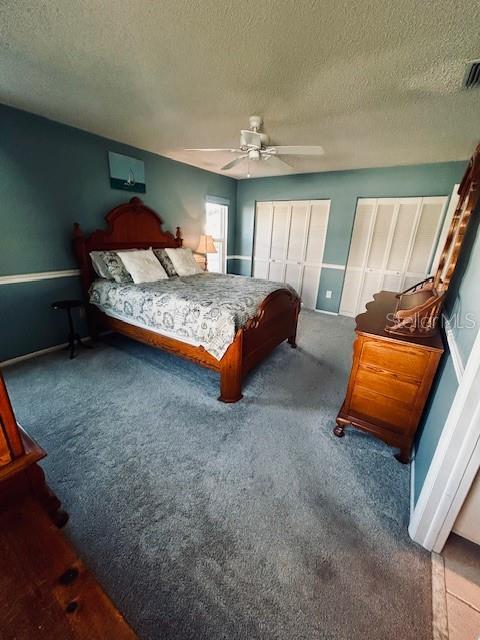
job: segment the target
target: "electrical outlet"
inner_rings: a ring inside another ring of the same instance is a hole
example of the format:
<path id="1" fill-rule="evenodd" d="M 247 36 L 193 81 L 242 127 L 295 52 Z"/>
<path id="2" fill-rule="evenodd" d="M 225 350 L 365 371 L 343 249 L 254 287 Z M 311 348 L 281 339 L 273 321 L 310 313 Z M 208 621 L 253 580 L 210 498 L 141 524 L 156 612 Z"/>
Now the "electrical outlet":
<path id="1" fill-rule="evenodd" d="M 327 299 L 331 299 L 332 297 L 332 292 L 331 290 L 327 290 L 325 295 Z"/>

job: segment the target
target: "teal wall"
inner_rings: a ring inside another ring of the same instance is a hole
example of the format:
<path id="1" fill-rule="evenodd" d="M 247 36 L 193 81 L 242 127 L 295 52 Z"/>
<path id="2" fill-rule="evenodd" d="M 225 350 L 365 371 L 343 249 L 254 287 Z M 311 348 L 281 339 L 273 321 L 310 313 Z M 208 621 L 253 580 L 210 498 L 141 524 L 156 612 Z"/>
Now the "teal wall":
<path id="1" fill-rule="evenodd" d="M 236 186 L 235 180 L 199 169 L 30 114 L 0 105 L 0 276 L 77 268 L 71 250 L 71 231 L 73 222 L 78 221 L 86 233 L 103 226 L 104 215 L 114 206 L 127 200 L 132 194 L 110 188 L 107 152 L 114 151 L 142 159 L 145 163 L 147 190 L 142 199 L 162 216 L 165 228 L 172 230 L 180 224 L 187 246 L 194 246 L 204 223 L 204 202 L 207 195 L 218 196 L 230 200 L 229 251 L 234 242 Z M 78 278 L 62 278 L 31 283 L 0 285 L 0 361 L 65 341 L 65 318 L 49 309 L 50 301 L 60 298 L 80 295 Z"/>
<path id="2" fill-rule="evenodd" d="M 255 201 L 310 199 L 331 199 L 330 215 L 323 263 L 346 265 L 357 199 L 365 197 L 449 196 L 455 183 L 460 180 L 466 165 L 465 161 L 424 165 L 306 174 L 244 180 L 238 181 L 235 241 L 235 254 L 252 256 Z M 339 308 L 343 278 L 342 271 L 323 269 L 316 308 L 337 312 Z M 325 292 L 329 288 L 333 293 L 332 299 L 325 299 Z"/>
<path id="3" fill-rule="evenodd" d="M 458 387 L 458 383 L 451 356 L 447 351 L 441 362 L 424 416 L 423 423 L 420 429 L 420 435 L 417 440 L 415 460 L 414 491 L 414 500 L 416 504 L 439 440 L 452 403 Z"/>
<path id="4" fill-rule="evenodd" d="M 480 215 L 480 205 L 470 223 L 455 274 L 449 289 L 448 298 L 445 307 L 453 329 L 453 336 L 464 366 L 466 365 L 480 325 L 480 297 L 479 293 L 480 271 L 480 235 L 479 231 Z M 447 345 L 445 355 L 436 377 L 435 384 L 429 399 L 417 440 L 415 463 L 415 485 L 414 498 L 416 502 L 426 477 L 452 403 L 458 388 L 458 381 Z"/>
<path id="5" fill-rule="evenodd" d="M 249 260 L 245 260 L 236 258 L 229 258 L 227 261 L 227 272 L 239 275 L 247 276 L 251 276 L 251 263 Z"/>

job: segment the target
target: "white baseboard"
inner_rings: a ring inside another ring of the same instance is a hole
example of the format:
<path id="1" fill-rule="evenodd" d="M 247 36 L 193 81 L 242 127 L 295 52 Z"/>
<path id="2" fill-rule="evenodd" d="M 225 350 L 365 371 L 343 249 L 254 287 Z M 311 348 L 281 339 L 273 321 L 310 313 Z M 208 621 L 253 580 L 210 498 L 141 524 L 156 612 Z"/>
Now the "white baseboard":
<path id="1" fill-rule="evenodd" d="M 337 316 L 340 315 L 336 312 L 332 312 L 320 309 L 313 309 L 315 312 L 324 314 L 333 316 Z"/>
<path id="2" fill-rule="evenodd" d="M 0 362 L 1 367 L 6 367 L 26 360 L 40 356 L 63 349 L 64 349 L 68 346 L 68 342 L 60 344 L 50 347 L 32 352 L 19 356 Z"/>
<path id="3" fill-rule="evenodd" d="M 66 349 L 69 345 L 68 341 L 67 342 L 29 353 L 6 360 L 0 362 L 0 366 L 3 368 L 20 362 L 48 354 L 59 350 Z M 108 335 L 114 332 L 110 331 L 105 331 L 98 334 L 101 336 Z M 91 338 L 88 336 L 81 338 L 83 342 L 91 342 Z"/>

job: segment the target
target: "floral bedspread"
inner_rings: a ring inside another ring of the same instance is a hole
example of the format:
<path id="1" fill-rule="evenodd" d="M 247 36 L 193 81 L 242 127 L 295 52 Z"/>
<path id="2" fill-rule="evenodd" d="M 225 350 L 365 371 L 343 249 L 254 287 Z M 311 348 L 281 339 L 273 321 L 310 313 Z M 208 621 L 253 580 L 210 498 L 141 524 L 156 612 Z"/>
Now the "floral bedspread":
<path id="1" fill-rule="evenodd" d="M 121 284 L 108 280 L 96 280 L 92 285 L 90 291 L 90 301 L 104 311 L 120 316 L 126 321 L 132 321 L 182 339 L 190 340 L 201 345 L 217 359 L 221 359 L 228 347 L 233 342 L 237 330 L 251 318 L 255 316 L 260 305 L 269 294 L 281 288 L 287 288 L 294 291 L 289 285 L 240 276 L 211 273 L 203 273 L 185 277 L 174 277 L 153 283 L 135 284 L 131 283 Z"/>

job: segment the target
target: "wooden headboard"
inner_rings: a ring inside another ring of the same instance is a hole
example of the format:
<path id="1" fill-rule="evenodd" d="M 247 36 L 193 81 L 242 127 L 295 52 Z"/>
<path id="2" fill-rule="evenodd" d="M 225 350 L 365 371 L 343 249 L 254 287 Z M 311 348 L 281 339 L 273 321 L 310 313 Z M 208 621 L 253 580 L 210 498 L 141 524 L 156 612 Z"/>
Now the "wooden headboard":
<path id="1" fill-rule="evenodd" d="M 129 202 L 119 205 L 106 214 L 106 230 L 98 229 L 88 236 L 84 236 L 78 223 L 74 223 L 73 234 L 73 247 L 81 272 L 82 285 L 85 296 L 87 296 L 89 288 L 96 276 L 89 255 L 91 251 L 137 249 L 160 248 L 175 248 L 183 246 L 180 227 L 176 227 L 176 235 L 162 229 L 162 220 L 156 212 L 147 206 L 137 197 L 133 197 Z"/>

